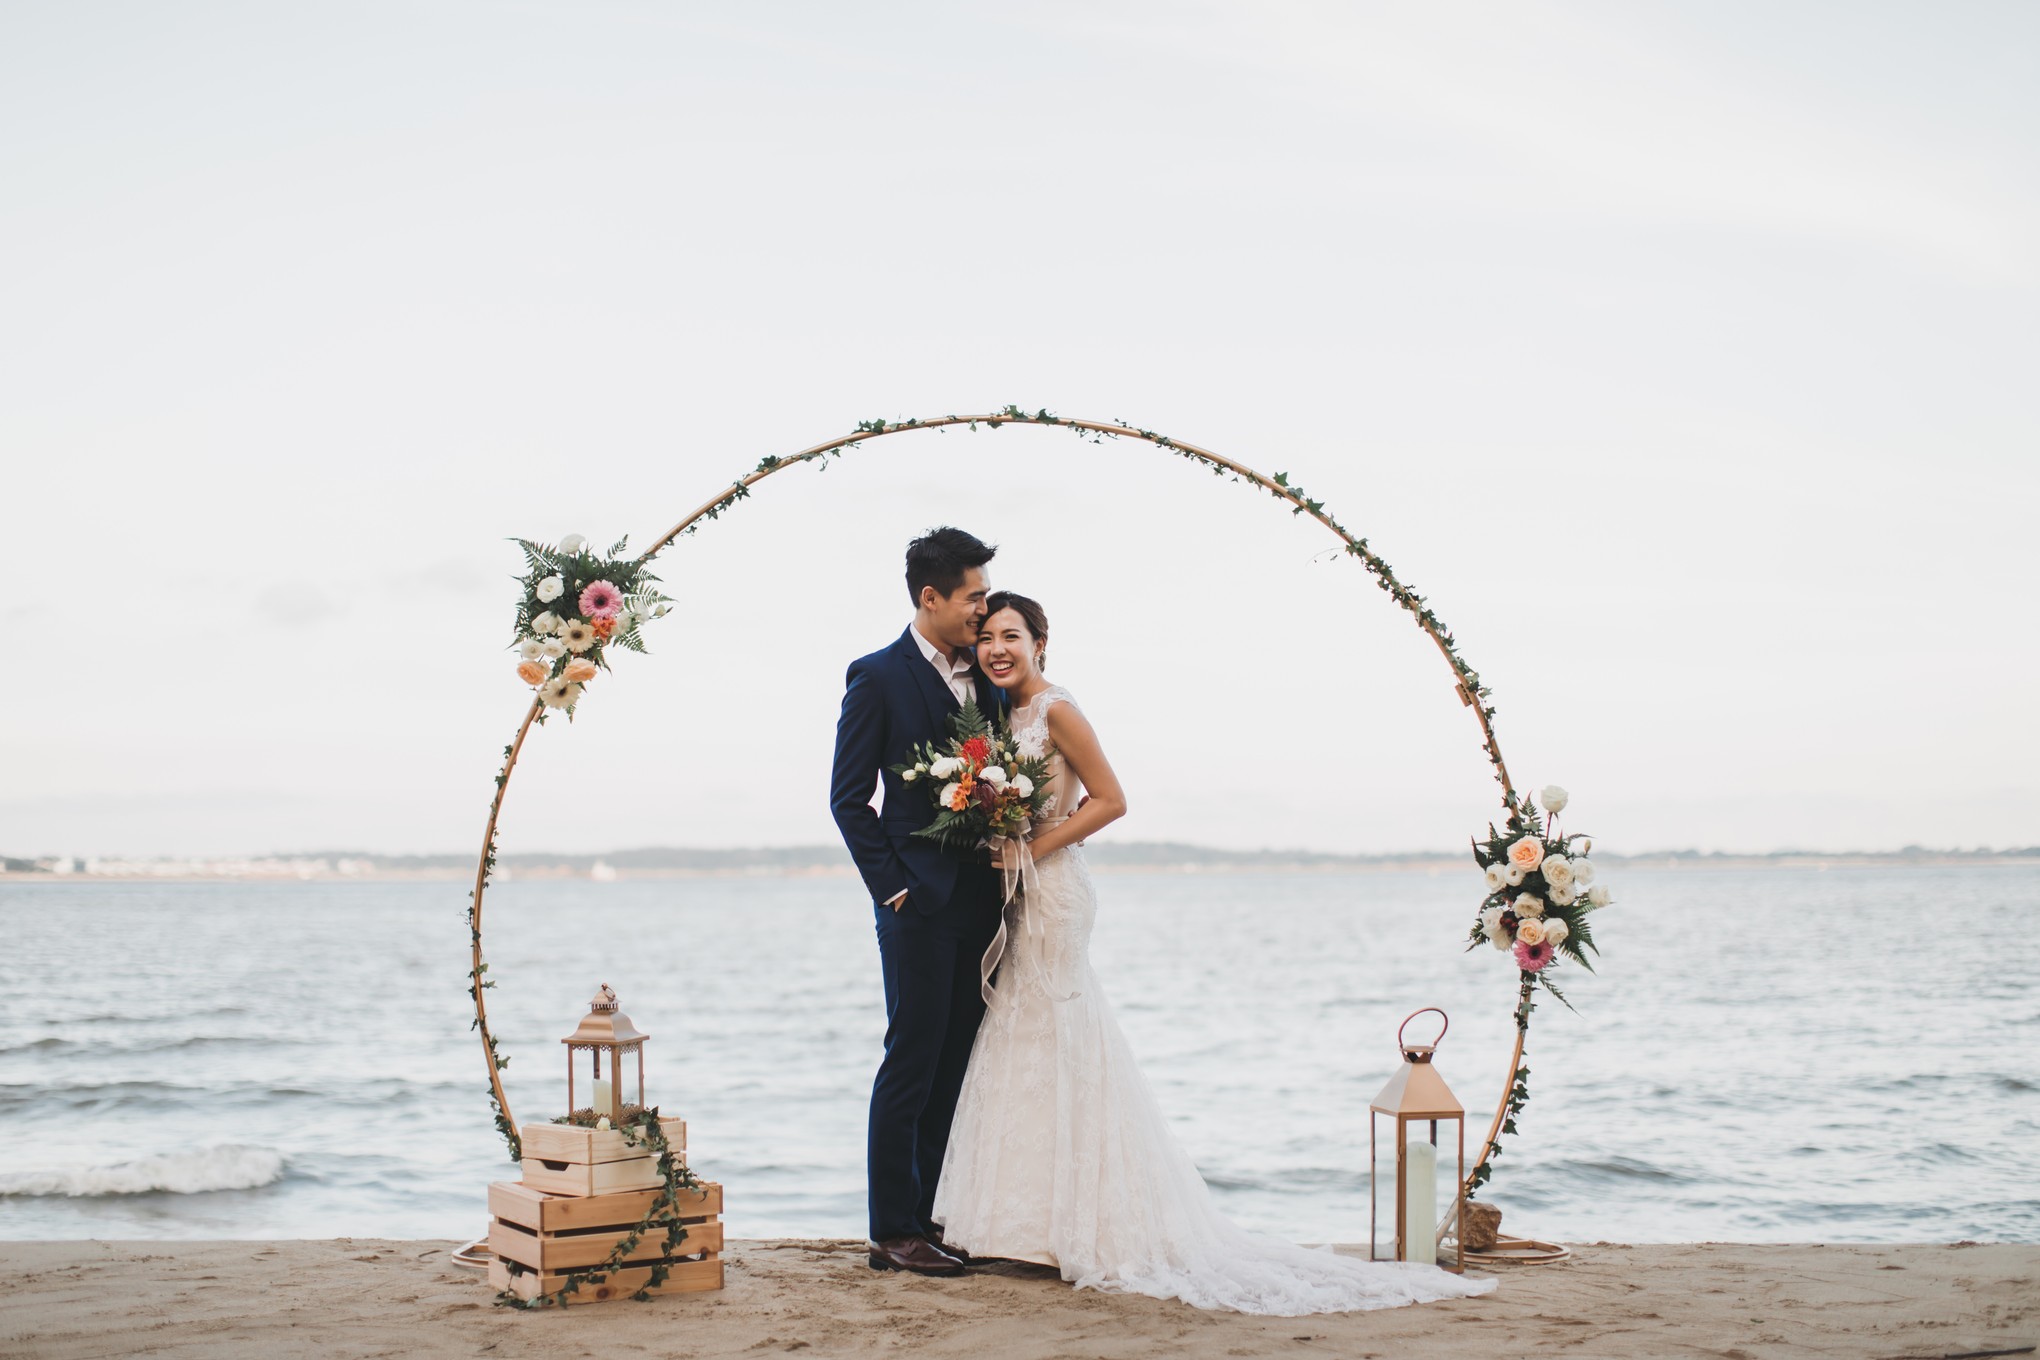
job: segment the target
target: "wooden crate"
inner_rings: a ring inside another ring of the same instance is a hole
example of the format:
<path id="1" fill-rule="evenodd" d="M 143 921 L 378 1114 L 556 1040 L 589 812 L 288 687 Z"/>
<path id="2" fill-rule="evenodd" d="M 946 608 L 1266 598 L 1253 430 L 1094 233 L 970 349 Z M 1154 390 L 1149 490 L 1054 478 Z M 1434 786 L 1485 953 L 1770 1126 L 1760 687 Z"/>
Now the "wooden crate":
<path id="1" fill-rule="evenodd" d="M 555 1196 L 518 1183 L 500 1181 L 489 1186 L 491 1283 L 525 1300 L 558 1291 L 571 1271 L 584 1270 L 604 1260 L 652 1206 L 657 1189 L 590 1196 Z M 722 1289 L 722 1186 L 708 1183 L 698 1191 L 682 1191 L 676 1208 L 688 1234 L 674 1257 L 665 1256 L 665 1227 L 648 1228 L 625 1268 L 610 1270 L 601 1283 L 587 1282 L 570 1300 L 583 1302 L 627 1298 L 642 1288 L 656 1294 Z M 652 1265 L 666 1264 L 670 1277 L 656 1288 L 649 1285 Z M 525 1268 L 513 1274 L 512 1263 Z"/>
<path id="2" fill-rule="evenodd" d="M 521 1127 L 523 1181 L 530 1187 L 552 1195 L 599 1196 L 660 1187 L 661 1182 L 655 1154 L 626 1142 L 619 1131 L 546 1123 Z M 687 1127 L 682 1119 L 663 1119 L 660 1125 L 672 1150 L 684 1160 Z"/>
<path id="3" fill-rule="evenodd" d="M 546 1122 L 523 1125 L 519 1131 L 523 1157 L 586 1164 L 592 1164 L 629 1159 L 647 1155 L 645 1149 L 627 1143 L 620 1131 Z M 685 1119 L 667 1118 L 660 1121 L 660 1127 L 672 1149 L 683 1153 L 687 1147 Z"/>
<path id="4" fill-rule="evenodd" d="M 653 1295 L 721 1290 L 724 1286 L 724 1262 L 718 1258 L 694 1262 L 679 1262 L 669 1266 L 669 1277 L 659 1286 L 650 1286 L 651 1266 L 634 1266 L 609 1272 L 602 1283 L 584 1283 L 579 1291 L 569 1296 L 570 1303 L 595 1302 L 629 1298 L 642 1289 Z M 565 1275 L 512 1274 L 502 1260 L 492 1260 L 489 1269 L 490 1283 L 499 1290 L 509 1289 L 519 1299 L 529 1300 L 541 1294 L 556 1292 L 566 1281 Z"/>

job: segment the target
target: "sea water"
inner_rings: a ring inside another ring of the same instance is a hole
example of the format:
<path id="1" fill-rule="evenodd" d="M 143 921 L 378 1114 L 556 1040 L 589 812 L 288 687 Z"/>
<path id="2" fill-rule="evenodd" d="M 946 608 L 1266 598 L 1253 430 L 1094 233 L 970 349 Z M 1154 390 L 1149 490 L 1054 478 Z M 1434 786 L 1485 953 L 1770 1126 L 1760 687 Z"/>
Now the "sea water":
<path id="1" fill-rule="evenodd" d="M 1486 1191 L 1513 1232 L 1568 1241 L 2040 1240 L 2040 992 L 2031 958 L 2040 866 L 1707 869 L 1604 868 L 1619 902 L 1593 918 L 1603 951 L 1597 974 L 1567 963 L 1554 974 L 1576 1010 L 1540 993 L 1526 1052 L 1531 1099 Z M 516 1172 L 491 1122 L 481 1045 L 470 1027 L 465 889 L 455 882 L 133 883 L 0 882 L 0 1238 L 473 1237 L 485 1227 L 485 1185 Z M 1466 1106 L 1472 1156 L 1506 1086 L 1516 971 L 1500 953 L 1462 948 L 1482 889 L 1465 873 L 1101 874 L 1095 965 L 1160 1101 L 1224 1210 L 1249 1226 L 1306 1241 L 1364 1241 L 1368 1206 L 1368 1103 L 1397 1064 L 1396 1027 L 1410 1011 L 1436 1004 L 1451 1016 L 1436 1064 Z M 516 1117 L 546 1120 L 564 1109 L 566 1036 L 598 983 L 610 983 L 648 1042 L 648 1097 L 688 1121 L 692 1164 L 725 1187 L 733 1236 L 861 1236 L 866 1098 L 885 1028 L 872 913 L 853 877 L 502 881 L 488 896 L 489 1002 Z M 1450 1123 L 1440 1135 L 1441 1186 L 1458 1152 Z"/>

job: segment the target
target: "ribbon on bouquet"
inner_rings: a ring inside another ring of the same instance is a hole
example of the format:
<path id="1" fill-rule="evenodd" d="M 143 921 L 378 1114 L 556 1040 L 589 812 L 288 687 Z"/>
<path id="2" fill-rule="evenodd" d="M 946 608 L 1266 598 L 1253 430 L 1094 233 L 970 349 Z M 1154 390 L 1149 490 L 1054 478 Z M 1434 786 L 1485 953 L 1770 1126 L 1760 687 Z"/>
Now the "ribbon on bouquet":
<path id="1" fill-rule="evenodd" d="M 1039 878 L 1029 842 L 1026 838 L 1027 828 L 1023 827 L 1021 835 L 994 839 L 990 844 L 999 850 L 1002 868 L 1003 890 L 1001 917 L 997 931 L 981 962 L 981 995 L 989 1007 L 993 999 L 992 980 L 1006 952 L 1010 931 L 1019 927 L 1014 919 L 1016 914 L 1025 919 L 1025 894 L 1038 891 Z M 1029 923 L 1028 928 L 1038 937 L 1041 933 L 1039 923 Z"/>
<path id="2" fill-rule="evenodd" d="M 1006 954 L 1010 939 L 1022 930 L 1038 941 L 1046 936 L 1040 912 L 1039 877 L 1030 842 L 1025 838 L 1030 830 L 1044 830 L 1067 819 L 1060 817 L 1023 828 L 1020 836 L 1001 838 L 994 842 L 1000 851 L 1004 889 L 1004 903 L 998 930 L 981 961 L 981 995 L 989 1007 L 995 998 L 992 980 Z M 1036 980 L 1052 1001 L 1074 1000 L 1079 992 L 1058 995 L 1037 950 L 1033 960 Z M 1028 909 L 1031 898 L 1036 909 Z"/>

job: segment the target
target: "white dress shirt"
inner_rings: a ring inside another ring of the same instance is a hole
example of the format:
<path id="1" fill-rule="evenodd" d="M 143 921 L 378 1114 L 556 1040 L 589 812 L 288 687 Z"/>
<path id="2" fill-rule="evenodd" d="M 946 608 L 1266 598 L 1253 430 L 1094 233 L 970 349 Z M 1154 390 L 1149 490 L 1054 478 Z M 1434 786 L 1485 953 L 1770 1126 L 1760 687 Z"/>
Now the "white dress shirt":
<path id="1" fill-rule="evenodd" d="M 961 705 L 975 702 L 976 697 L 973 677 L 971 671 L 974 654 L 967 651 L 961 659 L 954 657 L 927 639 L 917 627 L 909 627 L 911 635 L 925 657 Z M 896 908 L 908 894 L 904 890 L 887 900 L 886 904 Z"/>
<path id="2" fill-rule="evenodd" d="M 909 630 L 922 653 L 961 705 L 973 703 L 976 699 L 973 677 L 971 673 L 975 653 L 967 650 L 961 659 L 954 658 L 925 637 L 916 626 Z"/>

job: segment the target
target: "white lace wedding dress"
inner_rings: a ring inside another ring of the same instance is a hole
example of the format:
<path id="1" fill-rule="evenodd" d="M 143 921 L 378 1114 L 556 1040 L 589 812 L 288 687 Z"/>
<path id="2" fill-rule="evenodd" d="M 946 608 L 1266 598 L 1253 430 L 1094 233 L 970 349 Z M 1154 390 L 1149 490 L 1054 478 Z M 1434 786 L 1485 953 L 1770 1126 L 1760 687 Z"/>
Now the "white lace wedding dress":
<path id="1" fill-rule="evenodd" d="M 1218 1213 L 1196 1168 L 1172 1135 L 1091 968 L 1087 951 L 1098 905 L 1081 847 L 1070 846 L 1037 861 L 1038 880 L 1009 912 L 1005 946 L 957 1108 L 933 1210 L 947 1242 L 976 1255 L 1053 1265 L 1074 1286 L 1181 1299 L 1198 1307 L 1275 1316 L 1383 1308 L 1489 1292 L 1495 1281 L 1467 1279 L 1431 1266 L 1368 1262 L 1249 1233 Z M 1048 756 L 1055 800 L 1038 827 L 1054 824 L 1075 809 L 1080 794 L 1050 743 L 1045 720 L 1052 704 L 1073 702 L 1066 690 L 1053 686 L 1013 714 L 1013 731 L 1024 754 Z"/>

